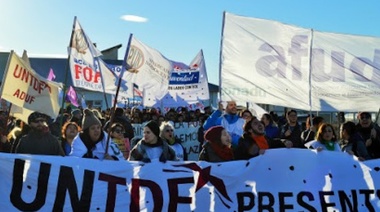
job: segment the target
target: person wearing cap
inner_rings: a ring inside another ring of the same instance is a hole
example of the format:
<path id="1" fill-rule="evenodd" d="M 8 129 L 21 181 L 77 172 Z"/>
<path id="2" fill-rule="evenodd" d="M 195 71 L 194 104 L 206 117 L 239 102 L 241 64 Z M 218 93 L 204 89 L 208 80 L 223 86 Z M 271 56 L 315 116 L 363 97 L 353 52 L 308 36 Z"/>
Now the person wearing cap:
<path id="1" fill-rule="evenodd" d="M 167 122 L 165 121 L 161 123 L 160 128 L 160 136 L 163 140 L 165 142 L 169 144 L 175 152 L 177 157 L 179 161 L 186 161 L 187 159 L 187 154 L 185 149 L 181 143 L 180 139 L 177 139 L 174 134 L 174 127 L 171 122 Z"/>
<path id="2" fill-rule="evenodd" d="M 367 148 L 368 154 L 370 155 L 371 159 L 375 159 L 380 158 L 380 128 L 377 124 L 372 122 L 371 114 L 368 112 L 360 112 L 359 114 L 358 112 L 358 117 L 359 123 L 357 124 L 357 128 L 358 132 L 363 139 Z"/>
<path id="3" fill-rule="evenodd" d="M 108 138 L 108 134 L 102 130 L 102 125 L 100 121 L 94 114 L 90 109 L 84 109 L 84 116 L 82 122 L 82 130 L 74 139 L 72 143 L 72 147 L 69 156 L 72 156 L 86 158 L 94 158 L 102 160 L 104 159 L 115 160 L 124 160 L 123 154 L 119 149 L 117 144 L 115 144 L 111 138 Z M 107 141 L 108 143 L 108 150 L 106 154 L 106 151 Z"/>
<path id="4" fill-rule="evenodd" d="M 168 143 L 163 141 L 160 137 L 160 129 L 156 121 L 150 121 L 145 124 L 143 131 L 143 137 L 133 148 L 130 153 L 129 160 L 132 161 L 141 161 L 146 162 L 157 161 L 166 162 L 167 160 L 176 161 L 178 160 L 175 152 L 168 144 Z"/>
<path id="5" fill-rule="evenodd" d="M 230 161 L 234 159 L 234 156 L 233 151 L 231 147 L 231 137 L 224 127 L 220 126 L 215 126 L 208 129 L 205 133 L 204 138 L 206 142 L 203 144 L 202 149 L 200 153 L 199 158 L 200 161 L 217 162 Z"/>
<path id="6" fill-rule="evenodd" d="M 50 155 L 59 155 L 63 156 L 65 155 L 63 150 L 58 139 L 50 133 L 47 123 L 49 117 L 45 114 L 38 112 L 34 112 L 29 115 L 28 120 L 28 125 L 30 126 L 30 130 L 27 135 L 23 136 L 20 140 L 17 146 L 16 145 L 15 153 L 27 154 Z"/>

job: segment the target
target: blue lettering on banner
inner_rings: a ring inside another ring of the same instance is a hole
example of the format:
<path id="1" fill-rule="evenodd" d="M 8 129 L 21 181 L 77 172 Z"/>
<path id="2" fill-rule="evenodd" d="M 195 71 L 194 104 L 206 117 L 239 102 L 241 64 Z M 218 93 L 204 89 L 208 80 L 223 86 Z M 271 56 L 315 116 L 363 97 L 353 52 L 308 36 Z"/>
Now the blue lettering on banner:
<path id="1" fill-rule="evenodd" d="M 199 72 L 197 71 L 195 72 L 179 72 L 181 73 L 174 72 L 172 73 L 170 78 L 169 80 L 169 84 L 173 85 L 182 84 L 192 84 L 199 83 Z"/>
<path id="2" fill-rule="evenodd" d="M 374 81 L 380 76 L 377 72 L 380 68 L 380 49 L 374 49 L 374 56 L 372 60 L 365 57 L 354 57 L 347 68 L 345 58 L 345 52 L 340 52 L 336 51 L 326 52 L 322 49 L 314 48 L 312 50 L 313 57 L 312 61 L 313 65 L 312 76 L 312 80 L 318 82 L 324 82 L 328 81 L 339 82 L 346 82 L 344 68 L 352 73 L 356 80 L 365 82 Z M 303 79 L 301 67 L 302 61 L 302 57 L 307 57 L 309 49 L 308 43 L 309 39 L 308 36 L 302 35 L 295 35 L 291 41 L 291 47 L 287 50 L 280 46 L 268 44 L 269 43 L 262 44 L 259 48 L 260 51 L 271 53 L 270 55 L 263 56 L 256 61 L 255 67 L 258 73 L 259 74 L 265 77 L 287 78 L 286 72 L 289 65 L 292 69 L 291 79 L 299 81 Z M 331 55 L 331 70 L 324 69 L 325 59 L 326 55 Z M 373 76 L 365 77 L 364 73 L 367 66 Z M 286 57 L 291 57 L 291 65 L 286 62 Z"/>

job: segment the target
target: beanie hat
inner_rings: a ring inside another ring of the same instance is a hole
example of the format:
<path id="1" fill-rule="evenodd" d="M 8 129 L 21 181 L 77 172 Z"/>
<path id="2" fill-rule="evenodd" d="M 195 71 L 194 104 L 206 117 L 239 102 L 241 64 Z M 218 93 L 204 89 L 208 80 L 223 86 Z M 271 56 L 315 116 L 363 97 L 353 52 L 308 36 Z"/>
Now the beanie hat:
<path id="1" fill-rule="evenodd" d="M 28 117 L 28 124 L 29 124 L 39 118 L 44 118 L 45 120 L 47 119 L 47 115 L 44 114 L 36 111 L 36 112 L 31 113 Z"/>
<path id="2" fill-rule="evenodd" d="M 220 142 L 221 140 L 221 134 L 224 129 L 224 127 L 220 126 L 216 126 L 212 127 L 206 131 L 204 135 L 204 139 L 210 142 Z"/>
<path id="3" fill-rule="evenodd" d="M 147 127 L 153 132 L 154 136 L 155 134 L 158 138 L 160 137 L 159 133 L 160 135 L 160 129 L 158 123 L 155 121 L 150 121 L 144 126 Z"/>
<path id="4" fill-rule="evenodd" d="M 102 125 L 100 121 L 94 114 L 90 109 L 84 109 L 84 116 L 82 122 L 82 129 L 85 130 L 89 128 L 90 126 L 95 125 Z"/>

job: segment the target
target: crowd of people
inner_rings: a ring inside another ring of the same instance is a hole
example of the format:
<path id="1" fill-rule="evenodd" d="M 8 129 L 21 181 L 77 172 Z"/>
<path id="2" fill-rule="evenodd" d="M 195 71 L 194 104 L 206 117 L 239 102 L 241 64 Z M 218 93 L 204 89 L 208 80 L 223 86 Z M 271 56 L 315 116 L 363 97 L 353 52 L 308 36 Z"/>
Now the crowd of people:
<path id="1" fill-rule="evenodd" d="M 114 160 L 124 160 L 150 162 L 155 161 L 185 161 L 189 158 L 182 142 L 176 135 L 174 123 L 183 122 L 197 122 L 201 125 L 198 130 L 198 140 L 202 148 L 199 154 L 199 160 L 211 162 L 218 162 L 236 160 L 246 160 L 264 154 L 267 149 L 276 148 L 291 148 L 314 149 L 318 152 L 323 151 L 334 151 L 357 156 L 361 160 L 367 160 L 380 158 L 380 127 L 372 121 L 370 112 L 358 112 L 358 123 L 348 121 L 341 124 L 338 134 L 331 123 L 326 123 L 322 116 L 308 116 L 305 125 L 299 123 L 296 109 L 287 111 L 282 122 L 272 113 L 263 114 L 262 117 L 256 117 L 248 110 L 238 111 L 236 101 L 228 101 L 226 105 L 221 102 L 213 112 L 211 107 L 206 107 L 204 111 L 198 110 L 190 111 L 186 108 L 171 109 L 164 114 L 156 108 L 145 109 L 137 107 L 129 108 L 116 108 L 112 113 L 111 109 L 103 111 L 99 108 L 72 109 L 68 107 L 54 120 L 40 112 L 34 112 L 30 114 L 26 123 L 13 117 L 8 117 L 5 111 L 0 113 L 0 124 L 1 128 L 0 151 L 11 153 L 49 155 Z M 143 136 L 136 136 L 132 124 L 143 124 Z"/>

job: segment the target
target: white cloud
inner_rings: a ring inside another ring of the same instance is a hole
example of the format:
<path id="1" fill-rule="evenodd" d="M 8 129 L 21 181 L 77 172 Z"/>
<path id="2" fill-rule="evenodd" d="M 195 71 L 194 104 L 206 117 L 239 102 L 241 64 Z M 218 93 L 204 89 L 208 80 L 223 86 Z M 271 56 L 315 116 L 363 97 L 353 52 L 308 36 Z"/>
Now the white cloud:
<path id="1" fill-rule="evenodd" d="M 148 19 L 143 17 L 132 15 L 124 15 L 120 17 L 122 18 L 121 19 L 126 21 L 137 22 L 147 22 L 148 20 Z"/>

